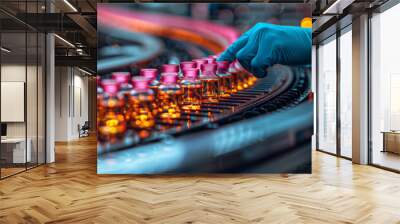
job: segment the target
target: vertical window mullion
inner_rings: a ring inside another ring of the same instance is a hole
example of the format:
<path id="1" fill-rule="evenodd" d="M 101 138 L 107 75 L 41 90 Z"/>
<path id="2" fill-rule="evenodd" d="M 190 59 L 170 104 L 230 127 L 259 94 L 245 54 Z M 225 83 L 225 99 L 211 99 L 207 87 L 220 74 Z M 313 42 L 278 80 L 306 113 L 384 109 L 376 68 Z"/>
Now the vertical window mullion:
<path id="1" fill-rule="evenodd" d="M 317 44 L 316 47 L 316 61 L 315 59 L 316 65 L 316 70 L 315 68 L 316 74 L 316 78 L 315 76 L 316 82 L 316 87 L 315 92 L 316 90 L 314 101 L 315 99 L 316 109 L 316 129 L 315 134 L 316 132 L 316 148 L 318 151 L 319 147 L 319 77 L 319 44 Z"/>
<path id="2" fill-rule="evenodd" d="M 25 130 L 25 170 L 27 170 L 27 161 L 28 157 L 27 152 L 28 147 L 27 134 L 28 131 L 27 126 L 28 122 L 27 115 L 27 88 L 28 74 L 27 76 L 28 70 L 28 27 L 26 23 L 25 24 L 25 79 L 24 98 L 24 110 Z M 27 0 L 25 2 L 25 21 L 27 21 Z"/>
<path id="3" fill-rule="evenodd" d="M 340 38 L 341 34 L 340 29 L 341 28 L 337 27 L 336 38 L 336 152 L 337 156 L 341 156 L 341 125 L 340 108 L 341 96 L 340 98 L 341 92 L 340 88 L 341 76 L 340 55 Z"/>
<path id="4" fill-rule="evenodd" d="M 36 166 L 40 165 L 39 164 L 39 31 L 36 31 L 36 76 Z M 37 0 L 36 3 L 36 12 L 38 15 L 39 11 L 39 1 Z"/>

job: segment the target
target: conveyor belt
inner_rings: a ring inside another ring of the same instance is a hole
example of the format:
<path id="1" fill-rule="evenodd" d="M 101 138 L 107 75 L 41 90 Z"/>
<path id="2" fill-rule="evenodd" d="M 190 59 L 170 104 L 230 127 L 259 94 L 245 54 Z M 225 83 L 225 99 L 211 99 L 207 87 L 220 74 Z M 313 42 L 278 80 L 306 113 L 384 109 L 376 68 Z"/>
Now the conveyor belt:
<path id="1" fill-rule="evenodd" d="M 176 138 L 166 138 L 161 141 L 154 143 L 102 154 L 98 156 L 98 174 L 152 174 L 175 173 L 222 173 L 243 172 L 270 173 L 274 172 L 281 173 L 311 173 L 311 151 L 310 147 L 313 123 L 312 102 L 303 102 L 298 106 L 278 113 L 274 113 L 232 123 L 215 130 L 210 130 L 189 134 Z"/>
<path id="2" fill-rule="evenodd" d="M 233 122 L 279 110 L 287 109 L 301 102 L 308 93 L 309 89 L 309 83 L 308 78 L 309 68 L 303 67 L 291 67 L 279 65 L 275 65 L 269 69 L 269 75 L 265 78 L 259 79 L 253 87 L 239 92 L 229 97 L 221 99 L 218 103 L 207 103 L 203 105 L 201 111 L 189 113 L 183 113 L 181 118 L 172 124 L 165 124 L 158 120 L 156 122 L 156 127 L 151 136 L 145 139 L 138 138 L 133 131 L 128 131 L 124 139 L 116 143 L 111 144 L 105 143 L 98 145 L 98 153 L 101 154 L 125 149 L 156 142 L 168 137 L 177 137 L 183 135 L 208 129 L 213 129 Z"/>

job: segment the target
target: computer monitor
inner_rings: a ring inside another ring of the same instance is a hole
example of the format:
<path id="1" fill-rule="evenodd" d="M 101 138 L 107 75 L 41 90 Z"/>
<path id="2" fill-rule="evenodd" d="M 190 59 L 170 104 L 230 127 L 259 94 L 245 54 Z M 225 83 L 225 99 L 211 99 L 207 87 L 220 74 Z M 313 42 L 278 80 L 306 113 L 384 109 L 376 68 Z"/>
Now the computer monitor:
<path id="1" fill-rule="evenodd" d="M 7 124 L 5 123 L 1 123 L 1 134 L 2 138 L 3 136 L 7 136 Z"/>

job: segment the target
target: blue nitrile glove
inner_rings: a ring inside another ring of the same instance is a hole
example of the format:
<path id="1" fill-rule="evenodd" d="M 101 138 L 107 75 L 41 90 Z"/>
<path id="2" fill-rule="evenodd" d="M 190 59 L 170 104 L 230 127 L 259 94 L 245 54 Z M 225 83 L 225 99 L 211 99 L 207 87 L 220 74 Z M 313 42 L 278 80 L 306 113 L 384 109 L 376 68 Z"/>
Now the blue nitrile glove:
<path id="1" fill-rule="evenodd" d="M 224 51 L 218 59 L 218 61 L 227 61 L 231 62 L 236 59 L 237 59 L 242 66 L 257 77 L 265 77 L 267 67 L 277 64 L 291 65 L 310 64 L 311 62 L 312 30 L 309 28 L 305 28 L 290 26 L 277 25 L 266 23 L 258 23 L 238 38 L 228 49 Z"/>

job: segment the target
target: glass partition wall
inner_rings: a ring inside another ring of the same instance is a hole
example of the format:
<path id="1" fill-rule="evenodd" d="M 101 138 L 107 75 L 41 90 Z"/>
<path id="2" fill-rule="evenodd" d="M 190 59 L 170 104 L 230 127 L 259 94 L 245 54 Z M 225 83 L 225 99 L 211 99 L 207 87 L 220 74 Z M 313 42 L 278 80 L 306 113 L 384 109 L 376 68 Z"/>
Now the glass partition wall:
<path id="1" fill-rule="evenodd" d="M 351 145 L 352 141 L 352 60 L 352 33 L 351 24 L 338 32 L 334 35 L 319 43 L 317 51 L 317 127 L 317 150 L 340 156 L 349 159 L 352 157 L 352 149 Z"/>
<path id="2" fill-rule="evenodd" d="M 41 164 L 45 163 L 45 69 L 45 35 L 26 24 L 17 20 L 7 13 L 0 11 L 0 45 L 1 49 L 0 66 L 0 88 L 1 92 L 0 103 L 1 138 L 0 151 L 0 179 L 4 178 L 37 166 Z M 17 6 L 27 12 L 34 12 L 38 7 L 34 7 L 31 1 L 28 6 L 25 1 L 20 1 Z"/>
<path id="3" fill-rule="evenodd" d="M 320 150 L 335 154 L 337 141 L 336 135 L 337 131 L 336 126 L 336 80 L 337 76 L 336 67 L 336 36 L 333 36 L 320 44 L 317 51 L 318 69 L 317 73 L 318 89 L 317 97 L 318 103 L 318 119 L 317 148 Z"/>
<path id="4" fill-rule="evenodd" d="M 340 71 L 339 92 L 339 100 L 340 104 L 339 109 L 340 113 L 339 118 L 340 116 L 340 155 L 348 158 L 352 158 L 352 38 L 351 25 L 341 31 L 341 35 L 339 39 L 340 43 L 339 56 Z"/>

